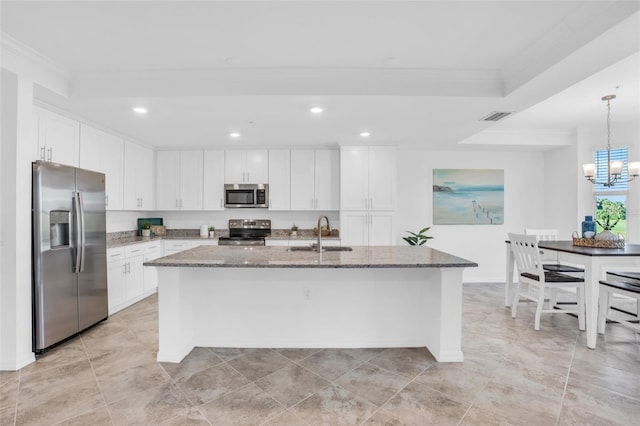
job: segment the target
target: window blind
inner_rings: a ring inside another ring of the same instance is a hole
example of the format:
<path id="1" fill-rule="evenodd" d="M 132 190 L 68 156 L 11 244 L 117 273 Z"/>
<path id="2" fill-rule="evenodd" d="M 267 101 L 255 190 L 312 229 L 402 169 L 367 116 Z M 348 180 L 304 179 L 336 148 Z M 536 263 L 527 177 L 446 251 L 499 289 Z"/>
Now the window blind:
<path id="1" fill-rule="evenodd" d="M 594 192 L 599 192 L 626 191 L 628 188 L 628 184 L 624 181 L 628 179 L 628 171 L 627 167 L 628 155 L 628 148 L 619 148 L 615 149 L 611 149 L 611 161 L 623 161 L 624 165 L 620 179 L 613 187 L 607 187 L 601 184 L 594 184 Z M 594 162 L 596 166 L 596 179 L 599 181 L 606 181 L 608 174 L 607 150 L 599 150 L 594 153 Z"/>

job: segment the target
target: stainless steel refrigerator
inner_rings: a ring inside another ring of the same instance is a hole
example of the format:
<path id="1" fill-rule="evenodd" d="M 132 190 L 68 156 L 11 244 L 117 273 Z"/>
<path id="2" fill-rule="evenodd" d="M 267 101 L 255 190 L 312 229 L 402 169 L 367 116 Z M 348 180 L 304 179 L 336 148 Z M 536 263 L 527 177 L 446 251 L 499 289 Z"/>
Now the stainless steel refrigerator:
<path id="1" fill-rule="evenodd" d="M 38 161 L 32 164 L 33 179 L 32 198 L 33 251 L 33 304 L 34 352 L 41 353 L 51 346 L 76 334 L 108 317 L 106 246 L 105 174 L 48 162 Z"/>

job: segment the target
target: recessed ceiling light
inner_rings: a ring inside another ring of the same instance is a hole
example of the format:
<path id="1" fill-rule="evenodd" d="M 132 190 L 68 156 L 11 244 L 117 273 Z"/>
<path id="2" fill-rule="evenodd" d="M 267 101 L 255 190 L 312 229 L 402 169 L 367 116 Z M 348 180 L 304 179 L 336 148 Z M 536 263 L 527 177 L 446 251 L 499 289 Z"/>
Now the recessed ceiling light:
<path id="1" fill-rule="evenodd" d="M 239 138 L 240 136 L 240 134 L 236 132 L 233 132 L 229 134 L 230 137 L 235 138 Z"/>
<path id="2" fill-rule="evenodd" d="M 312 107 L 310 110 L 310 112 L 314 114 L 318 114 L 323 112 L 323 108 L 319 107 Z"/>
<path id="3" fill-rule="evenodd" d="M 370 135 L 370 133 L 368 132 L 361 132 L 360 135 L 362 137 L 369 137 Z"/>
<path id="4" fill-rule="evenodd" d="M 142 107 L 135 107 L 134 106 L 133 111 L 139 114 L 144 114 L 148 112 L 148 110 L 146 108 Z"/>

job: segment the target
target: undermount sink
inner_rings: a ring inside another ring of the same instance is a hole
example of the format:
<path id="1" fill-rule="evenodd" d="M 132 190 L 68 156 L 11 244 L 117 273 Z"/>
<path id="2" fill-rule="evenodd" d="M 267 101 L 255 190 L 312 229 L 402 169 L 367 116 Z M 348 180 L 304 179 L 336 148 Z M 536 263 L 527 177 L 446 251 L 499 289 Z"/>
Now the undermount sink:
<path id="1" fill-rule="evenodd" d="M 298 251 L 315 252 L 317 247 L 313 246 L 292 246 L 287 249 L 287 251 Z M 327 252 L 334 251 L 350 251 L 354 250 L 350 247 L 344 246 L 324 246 L 322 250 Z"/>

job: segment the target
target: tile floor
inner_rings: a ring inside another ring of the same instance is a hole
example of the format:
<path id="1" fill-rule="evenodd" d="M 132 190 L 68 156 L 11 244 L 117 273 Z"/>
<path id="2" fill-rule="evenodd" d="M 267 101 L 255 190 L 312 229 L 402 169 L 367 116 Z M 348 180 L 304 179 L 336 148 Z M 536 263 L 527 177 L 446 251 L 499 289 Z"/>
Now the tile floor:
<path id="1" fill-rule="evenodd" d="M 577 319 L 567 315 L 543 316 L 541 332 L 533 331 L 533 306 L 523 303 L 515 321 L 503 304 L 502 284 L 470 284 L 464 286 L 464 363 L 438 364 L 426 349 L 195 349 L 181 364 L 159 364 L 154 360 L 157 346 L 157 299 L 154 295 L 115 315 L 106 322 L 39 358 L 37 362 L 17 372 L 0 372 L 0 425 L 119 425 L 142 424 L 185 425 L 357 425 L 457 425 L 637 424 L 640 414 L 640 335 L 612 324 L 608 326 L 606 337 L 599 337 L 597 350 L 586 349 L 584 333 L 577 330 Z"/>

